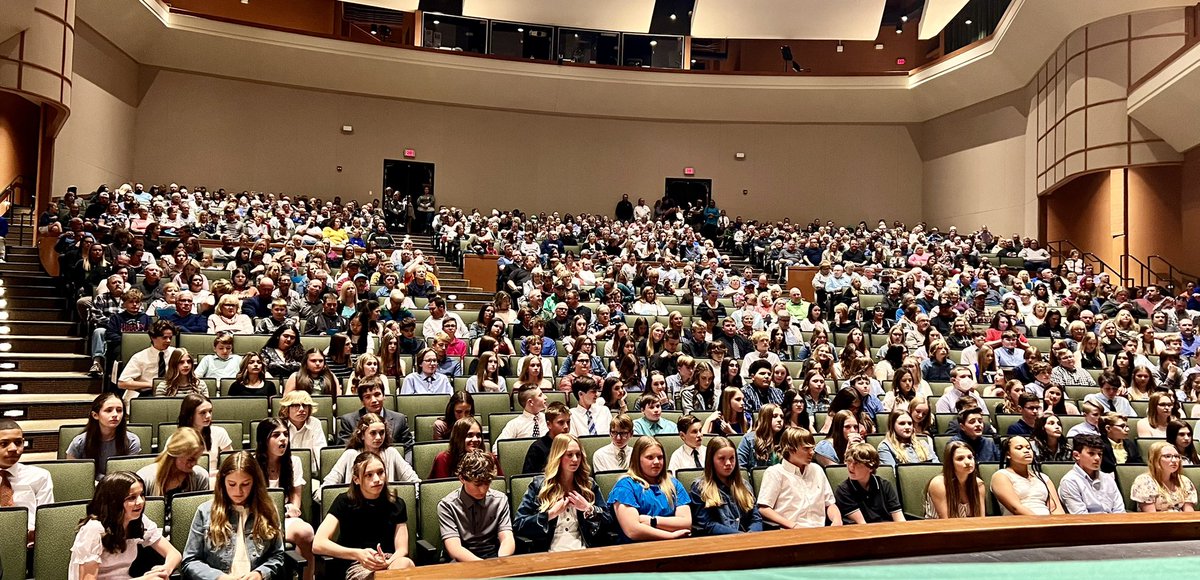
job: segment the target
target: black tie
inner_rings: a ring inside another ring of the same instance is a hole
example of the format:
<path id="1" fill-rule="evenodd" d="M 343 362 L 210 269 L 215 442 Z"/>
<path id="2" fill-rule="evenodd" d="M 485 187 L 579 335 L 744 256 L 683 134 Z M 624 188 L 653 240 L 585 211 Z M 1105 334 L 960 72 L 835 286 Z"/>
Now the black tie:
<path id="1" fill-rule="evenodd" d="M 161 378 L 166 376 L 167 372 L 167 366 L 166 362 L 165 351 L 160 351 L 158 355 L 158 372 L 156 378 Z"/>
<path id="2" fill-rule="evenodd" d="M 695 464 L 695 468 L 702 468 L 703 466 L 701 462 L 698 449 L 693 449 L 692 454 Z"/>

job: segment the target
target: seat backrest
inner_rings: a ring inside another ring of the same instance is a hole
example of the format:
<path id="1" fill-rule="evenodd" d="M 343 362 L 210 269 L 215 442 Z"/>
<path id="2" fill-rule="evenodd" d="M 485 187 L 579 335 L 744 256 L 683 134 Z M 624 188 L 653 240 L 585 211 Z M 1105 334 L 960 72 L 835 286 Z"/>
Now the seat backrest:
<path id="1" fill-rule="evenodd" d="M 410 418 L 420 415 L 440 415 L 444 413 L 449 397 L 445 395 L 405 395 L 401 396 L 397 396 L 395 404 L 398 411 Z"/>
<path id="2" fill-rule="evenodd" d="M 904 513 L 923 517 L 925 513 L 925 501 L 928 485 L 931 480 L 942 472 L 942 466 L 938 464 L 899 464 L 896 469 L 899 492 Z"/>
<path id="3" fill-rule="evenodd" d="M 118 457 L 114 457 L 109 460 L 107 466 L 107 473 L 113 473 L 120 471 L 129 471 L 136 472 L 147 465 L 155 462 L 157 455 L 149 454 Z"/>
<path id="4" fill-rule="evenodd" d="M 415 444 L 412 451 L 413 467 L 419 477 L 423 480 L 430 478 L 433 465 L 437 455 L 443 451 L 448 450 L 448 442 L 444 441 L 434 441 L 430 442 L 419 442 Z"/>
<path id="5" fill-rule="evenodd" d="M 28 523 L 28 510 L 23 507 L 0 508 L 0 530 L 5 530 L 5 533 L 0 533 L 0 573 L 5 578 L 11 578 L 22 579 L 26 577 L 26 570 L 28 555 L 26 547 L 26 531 Z"/>
<path id="6" fill-rule="evenodd" d="M 331 446 L 322 448 L 319 455 L 320 476 L 318 479 L 323 481 L 330 472 L 338 460 L 346 450 L 345 446 Z"/>
<path id="7" fill-rule="evenodd" d="M 1063 477 L 1072 470 L 1075 464 L 1068 462 L 1049 462 L 1040 464 L 1042 472 L 1051 478 L 1057 488 Z"/>
<path id="8" fill-rule="evenodd" d="M 1122 497 L 1125 501 L 1126 511 L 1132 513 L 1138 512 L 1138 503 L 1131 498 L 1131 490 L 1134 482 L 1139 475 L 1148 472 L 1148 468 L 1143 465 L 1117 465 L 1115 474 Z"/>
<path id="9" fill-rule="evenodd" d="M 493 414 L 506 413 L 510 413 L 513 409 L 510 403 L 509 395 L 505 393 L 475 393 L 473 396 L 476 417 L 481 423 L 481 425 L 487 425 L 487 417 Z M 445 403 L 443 401 L 443 408 L 436 413 L 440 416 L 444 411 Z"/>
<path id="10" fill-rule="evenodd" d="M 241 450 L 246 447 L 243 440 L 243 426 L 241 422 L 221 421 L 214 421 L 212 425 L 221 427 L 226 430 L 232 442 L 231 445 L 234 450 Z M 157 439 L 160 449 L 164 448 L 171 437 L 179 427 L 173 423 L 158 424 L 158 434 Z"/>
<path id="11" fill-rule="evenodd" d="M 519 507 L 523 500 L 533 480 L 538 474 L 525 474 L 509 476 L 509 482 L 511 513 L 515 521 Z"/>
<path id="12" fill-rule="evenodd" d="M 599 435 L 595 436 L 584 436 L 578 438 L 585 455 L 589 461 L 589 465 L 591 465 L 591 459 L 594 455 L 596 451 L 602 447 L 611 443 L 611 438 L 606 435 Z"/>
<path id="13" fill-rule="evenodd" d="M 993 477 L 1000 469 L 999 463 L 991 462 L 986 462 L 977 464 L 979 472 L 979 477 L 984 482 L 986 492 L 985 505 L 987 511 L 987 515 L 994 516 L 1001 514 L 1000 505 L 991 490 L 992 486 L 991 482 Z"/>
<path id="14" fill-rule="evenodd" d="M 494 447 L 498 456 L 501 468 L 505 476 L 521 475 L 525 474 L 523 470 L 524 462 L 530 446 L 538 439 L 532 438 L 523 438 L 519 439 L 509 439 L 498 441 Z"/>
<path id="15" fill-rule="evenodd" d="M 89 500 L 94 496 L 95 482 L 95 466 L 93 460 L 83 459 L 77 460 L 64 460 L 41 462 L 28 462 L 49 471 L 54 485 L 54 493 L 56 502 L 68 502 L 80 500 Z"/>
<path id="16" fill-rule="evenodd" d="M 242 426 L 242 433 L 249 433 L 251 422 L 265 418 L 269 411 L 268 400 L 264 398 L 232 398 L 222 399 L 218 398 L 212 400 L 214 420 L 224 422 L 240 422 Z"/>
<path id="17" fill-rule="evenodd" d="M 414 437 L 416 442 L 430 442 L 434 441 L 433 435 L 434 424 L 441 415 L 422 415 L 409 419 L 413 426 Z"/>
<path id="18" fill-rule="evenodd" d="M 629 474 L 623 470 L 618 471 L 607 471 L 594 474 L 594 476 L 603 496 L 606 498 L 610 497 L 611 492 L 617 481 Z"/>
<path id="19" fill-rule="evenodd" d="M 138 397 L 129 402 L 128 412 L 130 421 L 140 424 L 153 425 L 164 423 L 173 423 L 177 421 L 183 397 Z"/>
<path id="20" fill-rule="evenodd" d="M 80 425 L 69 425 L 67 426 L 60 426 L 58 432 L 58 444 L 57 459 L 67 459 L 67 450 L 71 442 L 75 437 L 84 432 L 86 426 Z"/>
<path id="21" fill-rule="evenodd" d="M 39 506 L 36 514 L 35 529 L 42 530 L 35 543 L 33 555 L 33 577 L 39 580 L 65 580 L 68 574 L 74 541 L 79 523 L 87 514 L 87 501 L 70 501 Z M 60 533 L 50 533 L 51 529 Z M 23 573 L 16 578 L 24 578 Z"/>
<path id="22" fill-rule="evenodd" d="M 243 354 L 250 352 L 258 353 L 265 346 L 271 335 L 243 334 L 234 335 L 234 353 Z M 282 379 L 286 380 L 286 376 Z"/>
<path id="23" fill-rule="evenodd" d="M 213 500 L 214 494 L 210 491 L 199 491 L 195 492 L 176 494 L 171 500 L 171 524 L 170 541 L 181 554 L 184 550 L 195 514 L 198 509 L 204 502 Z"/>
<path id="24" fill-rule="evenodd" d="M 489 440 L 492 447 L 495 447 L 497 438 L 510 420 L 521 415 L 521 413 L 501 413 L 488 416 L 487 423 Z"/>
<path id="25" fill-rule="evenodd" d="M 693 482 L 703 477 L 704 469 L 702 468 L 690 468 L 688 469 L 680 469 L 675 472 L 674 477 L 683 485 L 685 489 L 690 490 Z"/>
<path id="26" fill-rule="evenodd" d="M 147 333 L 126 333 L 121 335 L 121 352 L 123 365 L 127 365 L 132 356 L 141 351 L 151 346 L 151 341 Z"/>

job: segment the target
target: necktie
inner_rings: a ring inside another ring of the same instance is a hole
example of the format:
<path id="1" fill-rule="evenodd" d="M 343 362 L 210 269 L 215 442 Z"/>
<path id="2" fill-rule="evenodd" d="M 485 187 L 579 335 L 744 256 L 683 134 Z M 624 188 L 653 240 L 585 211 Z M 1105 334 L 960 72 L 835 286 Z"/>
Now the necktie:
<path id="1" fill-rule="evenodd" d="M 693 449 L 692 454 L 696 468 L 702 468 L 703 466 L 701 462 L 698 449 Z"/>
<path id="2" fill-rule="evenodd" d="M 626 457 L 625 448 L 618 448 L 617 454 L 617 458 L 619 465 L 623 468 L 627 468 L 627 461 Z"/>
<path id="3" fill-rule="evenodd" d="M 597 433 L 591 410 L 589 409 L 585 411 L 587 422 L 588 431 L 589 435 L 596 435 Z"/>
<path id="4" fill-rule="evenodd" d="M 165 351 L 160 351 L 158 355 L 158 365 L 157 374 L 156 378 L 160 378 L 165 377 L 167 373 Z"/>
<path id="5" fill-rule="evenodd" d="M 13 502 L 14 491 L 11 482 L 11 473 L 7 470 L 0 470 L 0 507 L 10 507 L 14 505 Z"/>
<path id="6" fill-rule="evenodd" d="M 533 423 L 532 437 L 536 438 L 540 436 L 540 425 L 535 416 Z"/>
<path id="7" fill-rule="evenodd" d="M 1112 399 L 1108 399 L 1107 402 L 1107 407 L 1108 405 L 1110 411 L 1115 412 L 1116 412 L 1115 405 L 1115 401 Z"/>

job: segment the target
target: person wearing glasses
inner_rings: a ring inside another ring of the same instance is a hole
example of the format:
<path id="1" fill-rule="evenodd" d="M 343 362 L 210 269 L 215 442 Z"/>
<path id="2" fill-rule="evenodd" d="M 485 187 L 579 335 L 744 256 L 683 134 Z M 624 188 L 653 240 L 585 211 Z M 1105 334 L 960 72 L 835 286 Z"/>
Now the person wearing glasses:
<path id="1" fill-rule="evenodd" d="M 1101 421 L 1105 446 L 1101 470 L 1106 473 L 1114 473 L 1117 465 L 1130 464 L 1141 464 L 1143 462 L 1137 443 L 1129 438 L 1129 427 L 1127 418 L 1117 413 L 1109 412 L 1102 416 Z"/>
<path id="2" fill-rule="evenodd" d="M 568 359 L 572 363 L 572 367 L 567 373 L 560 372 L 561 378 L 558 383 L 558 390 L 565 392 L 571 392 L 574 384 L 577 379 L 586 378 L 591 378 L 597 382 L 603 380 L 593 372 L 593 360 L 595 357 L 589 353 L 580 351 L 572 354 Z"/>
<path id="3" fill-rule="evenodd" d="M 598 473 L 608 471 L 623 471 L 628 469 L 631 450 L 629 444 L 633 431 L 633 420 L 627 415 L 621 414 L 613 417 L 609 425 L 609 435 L 611 443 L 595 451 L 592 458 L 593 472 Z"/>
<path id="4" fill-rule="evenodd" d="M 1190 479 L 1182 474 L 1182 456 L 1170 442 L 1160 441 L 1154 443 L 1150 448 L 1147 472 L 1137 476 L 1130 490 L 1130 498 L 1136 502 L 1140 512 L 1159 512 L 1163 511 L 1186 512 L 1194 511 L 1197 500 L 1197 491 Z"/>
<path id="5" fill-rule="evenodd" d="M 448 377 L 438 371 L 440 362 L 438 354 L 433 348 L 425 348 L 416 355 L 417 369 L 405 377 L 399 395 L 426 394 L 443 394 L 448 396 L 453 393 L 452 385 Z"/>

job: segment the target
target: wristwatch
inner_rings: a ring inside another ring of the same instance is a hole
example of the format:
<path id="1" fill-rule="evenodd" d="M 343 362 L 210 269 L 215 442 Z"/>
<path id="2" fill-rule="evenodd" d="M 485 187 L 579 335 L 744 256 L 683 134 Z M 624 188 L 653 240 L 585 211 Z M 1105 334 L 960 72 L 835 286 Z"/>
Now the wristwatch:
<path id="1" fill-rule="evenodd" d="M 650 519 L 650 526 L 653 528 L 657 529 L 658 527 L 658 521 L 656 516 L 651 516 Z"/>

